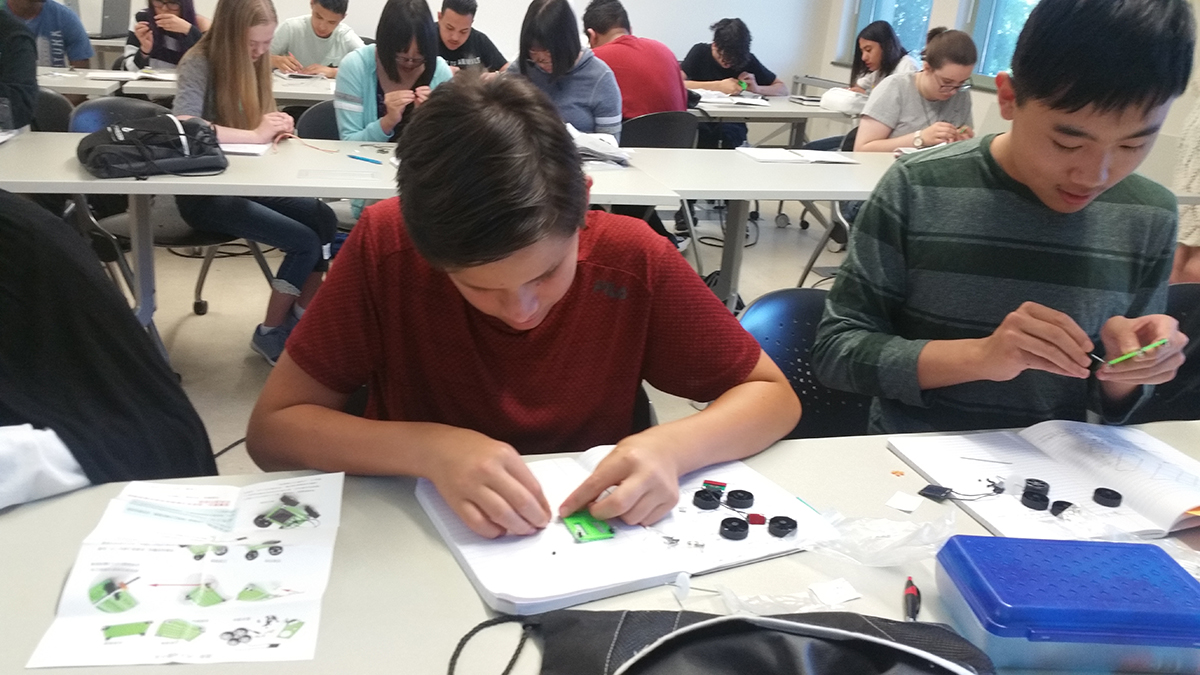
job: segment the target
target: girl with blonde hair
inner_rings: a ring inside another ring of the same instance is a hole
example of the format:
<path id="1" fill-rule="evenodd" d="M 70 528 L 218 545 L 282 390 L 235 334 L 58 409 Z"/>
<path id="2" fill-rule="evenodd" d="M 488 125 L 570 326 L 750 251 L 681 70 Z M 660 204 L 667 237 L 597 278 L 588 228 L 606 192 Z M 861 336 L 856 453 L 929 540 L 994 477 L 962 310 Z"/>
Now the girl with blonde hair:
<path id="1" fill-rule="evenodd" d="M 271 0 L 219 0 L 210 29 L 180 63 L 174 112 L 181 117 L 200 117 L 213 123 L 221 143 L 268 143 L 295 130 L 292 117 L 275 109 L 269 49 L 278 20 Z M 338 220 L 328 205 L 314 198 L 203 196 L 177 196 L 176 201 L 183 219 L 195 229 L 219 232 L 260 242 L 280 249 L 286 254 L 276 273 L 264 321 L 254 332 L 250 347 L 273 365 L 283 350 L 288 335 L 319 288 L 328 265 L 328 244 L 332 241 Z"/>

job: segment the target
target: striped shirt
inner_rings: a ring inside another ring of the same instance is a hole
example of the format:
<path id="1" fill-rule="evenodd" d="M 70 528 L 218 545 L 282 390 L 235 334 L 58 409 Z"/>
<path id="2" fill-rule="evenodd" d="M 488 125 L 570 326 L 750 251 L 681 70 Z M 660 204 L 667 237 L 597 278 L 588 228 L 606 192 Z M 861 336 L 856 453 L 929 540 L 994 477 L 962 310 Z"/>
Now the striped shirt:
<path id="1" fill-rule="evenodd" d="M 1099 333 L 1106 320 L 1115 315 L 1133 317 L 1164 312 L 1176 225 L 1176 199 L 1167 189 L 1139 175 L 1130 175 L 1076 214 L 1051 211 L 1025 186 L 1008 176 L 990 155 L 990 136 L 904 157 L 889 170 L 857 217 L 846 259 L 830 293 L 813 352 L 813 365 L 819 379 L 829 386 L 876 397 L 871 414 L 872 432 L 895 432 L 1022 427 L 1047 419 L 1083 420 L 1091 409 L 1111 423 L 1121 423 L 1152 391 L 1144 386 L 1139 399 L 1121 411 L 1105 410 L 1095 378 L 1082 380 L 1030 369 L 1008 382 L 979 381 L 922 391 L 917 378 L 918 355 L 928 341 L 987 337 L 1026 300 L 1069 314 L 1102 351 Z"/>

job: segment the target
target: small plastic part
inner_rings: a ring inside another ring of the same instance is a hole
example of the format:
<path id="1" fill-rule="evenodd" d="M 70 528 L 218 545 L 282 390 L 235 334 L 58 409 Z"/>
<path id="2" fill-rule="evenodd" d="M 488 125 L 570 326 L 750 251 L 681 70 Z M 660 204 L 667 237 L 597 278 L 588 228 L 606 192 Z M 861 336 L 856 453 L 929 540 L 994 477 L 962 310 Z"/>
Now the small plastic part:
<path id="1" fill-rule="evenodd" d="M 1058 500 L 1052 503 L 1050 507 L 1050 511 L 1052 515 L 1057 516 L 1061 515 L 1065 510 L 1074 505 L 1070 501 Z"/>
<path id="2" fill-rule="evenodd" d="M 1122 494 L 1109 488 L 1099 487 L 1094 491 L 1093 498 L 1096 503 L 1104 506 L 1114 508 L 1119 507 L 1122 501 Z"/>
<path id="3" fill-rule="evenodd" d="M 936 502 L 942 502 L 949 498 L 953 491 L 952 488 L 931 484 L 921 489 L 918 493 L 919 495 L 930 499 Z"/>
<path id="4" fill-rule="evenodd" d="M 748 514 L 747 518 L 748 522 L 752 525 L 761 525 L 766 524 L 767 520 L 765 516 L 759 514 L 751 513 L 753 514 Z"/>
<path id="5" fill-rule="evenodd" d="M 743 540 L 748 536 L 749 530 L 749 525 L 746 520 L 739 518 L 727 518 L 722 520 L 719 531 L 720 535 L 724 538 L 732 540 Z"/>
<path id="6" fill-rule="evenodd" d="M 1050 485 L 1045 481 L 1034 478 L 1027 479 L 1026 478 L 1024 492 L 1035 492 L 1045 495 L 1049 495 Z"/>
<path id="7" fill-rule="evenodd" d="M 782 538 L 797 530 L 797 522 L 792 518 L 785 516 L 775 516 L 770 519 L 768 526 L 768 532 L 773 536 Z"/>
<path id="8" fill-rule="evenodd" d="M 725 497 L 726 503 L 729 507 L 737 509 L 746 509 L 752 507 L 754 503 L 754 496 L 751 492 L 744 490 L 730 490 Z"/>
<path id="9" fill-rule="evenodd" d="M 696 491 L 693 497 L 693 505 L 702 510 L 712 510 L 718 508 L 720 504 L 720 498 L 719 493 L 707 488 L 703 488 Z"/>
<path id="10" fill-rule="evenodd" d="M 727 486 L 727 483 L 711 480 L 704 480 L 701 486 L 706 489 L 713 490 L 719 493 L 723 493 Z"/>
<path id="11" fill-rule="evenodd" d="M 594 518 L 587 510 L 583 510 L 562 518 L 563 522 L 578 544 L 614 538 L 615 534 L 614 530 L 607 522 Z"/>
<path id="12" fill-rule="evenodd" d="M 1047 510 L 1049 506 L 1049 498 L 1044 494 L 1039 492 L 1029 491 L 1025 491 L 1022 496 L 1021 503 L 1028 508 L 1035 510 L 1042 511 Z"/>

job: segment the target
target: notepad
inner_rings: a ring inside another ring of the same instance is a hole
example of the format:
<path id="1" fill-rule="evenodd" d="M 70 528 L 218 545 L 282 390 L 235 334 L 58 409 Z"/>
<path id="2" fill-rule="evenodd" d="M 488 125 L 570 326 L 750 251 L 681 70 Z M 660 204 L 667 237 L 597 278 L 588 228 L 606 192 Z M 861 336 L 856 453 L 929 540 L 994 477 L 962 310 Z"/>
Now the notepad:
<path id="1" fill-rule="evenodd" d="M 222 151 L 228 155 L 237 155 L 260 156 L 266 153 L 272 145 L 268 143 L 261 144 L 245 143 L 220 143 L 219 145 Z"/>
<path id="2" fill-rule="evenodd" d="M 89 70 L 86 75 L 86 79 L 116 81 L 150 80 L 157 81 L 177 81 L 177 74 L 173 72 L 161 72 L 150 70 L 131 71 L 119 70 Z"/>
<path id="3" fill-rule="evenodd" d="M 1049 501 L 1069 501 L 1123 532 L 1148 537 L 1163 537 L 1172 532 L 1200 525 L 1200 517 L 1188 513 L 1200 507 L 1200 463 L 1140 430 L 1067 421 L 1046 421 L 1019 432 L 1001 431 L 949 436 L 899 436 L 888 438 L 888 447 L 930 481 L 951 488 L 961 494 L 980 494 L 988 491 L 988 479 L 1003 478 L 1007 487 L 1004 494 L 958 503 L 986 528 L 1000 536 L 1059 539 L 1072 538 L 1074 531 L 1048 511 L 1033 510 L 1020 503 L 1025 479 L 1034 478 L 1050 483 Z M 1092 495 L 1099 486 L 1121 492 L 1122 504 L 1115 508 L 1098 505 Z"/>
<path id="4" fill-rule="evenodd" d="M 835 152 L 828 151 L 796 150 L 781 148 L 770 148 L 742 146 L 735 149 L 759 162 L 772 163 L 802 163 L 858 164 L 858 161 Z"/>
<path id="5" fill-rule="evenodd" d="M 682 572 L 697 575 L 796 552 L 837 536 L 836 530 L 806 504 L 741 462 L 727 462 L 687 474 L 680 479 L 680 502 L 671 514 L 651 527 L 629 526 L 617 520 L 611 521 L 617 535 L 610 539 L 579 544 L 557 517 L 537 535 L 508 536 L 493 540 L 474 534 L 447 505 L 431 482 L 421 479 L 416 490 L 419 501 L 486 605 L 497 611 L 513 614 L 533 614 L 671 582 Z M 726 483 L 729 489 L 749 490 L 755 497 L 754 506 L 743 511 L 769 517 L 786 515 L 799 523 L 797 531 L 782 539 L 769 534 L 767 525 L 751 525 L 748 538 L 734 542 L 719 535 L 721 520 L 740 515 L 724 506 L 706 512 L 692 505 L 692 497 L 706 479 Z M 554 509 L 583 481 L 613 446 L 600 446 L 580 455 L 529 462 L 529 466 Z"/>

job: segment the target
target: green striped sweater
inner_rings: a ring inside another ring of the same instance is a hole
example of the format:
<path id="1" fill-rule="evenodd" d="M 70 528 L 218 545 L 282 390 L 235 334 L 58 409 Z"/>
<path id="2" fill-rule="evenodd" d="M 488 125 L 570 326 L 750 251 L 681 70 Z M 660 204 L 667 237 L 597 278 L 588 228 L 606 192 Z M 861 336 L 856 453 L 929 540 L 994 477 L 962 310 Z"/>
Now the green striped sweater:
<path id="1" fill-rule="evenodd" d="M 1176 200 L 1169 190 L 1137 174 L 1127 177 L 1076 214 L 1062 214 L 1045 207 L 1030 190 L 1007 175 L 990 155 L 991 136 L 903 157 L 886 174 L 856 218 L 847 256 L 830 293 L 812 354 L 817 377 L 828 386 L 875 396 L 870 423 L 873 432 L 894 432 L 1022 427 L 1047 419 L 1085 420 L 1089 408 L 1109 423 L 1119 423 L 1151 393 L 1146 386 L 1135 404 L 1119 411 L 1104 409 L 1095 379 L 1081 380 L 1029 369 L 1009 382 L 977 381 L 923 392 L 918 388 L 917 356 L 928 340 L 986 337 L 1023 301 L 1033 301 L 1069 314 L 1100 348 L 1099 332 L 1107 319 L 1118 314 L 1131 317 L 1164 312 L 1176 227 Z"/>

